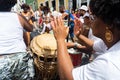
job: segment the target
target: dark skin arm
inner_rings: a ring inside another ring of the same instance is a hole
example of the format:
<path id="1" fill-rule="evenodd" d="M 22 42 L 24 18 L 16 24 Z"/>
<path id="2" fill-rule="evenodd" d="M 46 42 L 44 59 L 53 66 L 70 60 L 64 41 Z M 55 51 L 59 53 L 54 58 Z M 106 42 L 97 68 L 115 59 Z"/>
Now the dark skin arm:
<path id="1" fill-rule="evenodd" d="M 31 32 L 32 32 L 33 28 L 33 25 L 28 22 L 26 18 L 19 14 L 18 13 L 18 17 L 19 19 L 21 24 L 26 31 Z"/>
<path id="2" fill-rule="evenodd" d="M 80 41 L 82 45 L 86 46 L 86 49 L 84 50 L 92 51 L 93 50 L 92 46 L 93 46 L 94 41 L 87 38 L 84 33 L 85 33 L 85 29 L 84 31 L 83 26 L 81 22 L 77 19 L 74 20 L 75 26 L 76 27 L 81 27 L 79 29 L 75 29 L 74 32 L 76 36 Z"/>
<path id="3" fill-rule="evenodd" d="M 33 28 L 33 25 L 29 23 L 27 19 L 23 16 L 20 14 L 18 14 L 18 17 L 22 26 L 26 31 L 23 32 L 23 35 L 24 41 L 27 47 L 29 47 L 30 43 L 30 33 L 28 32 L 32 32 Z"/>
<path id="4" fill-rule="evenodd" d="M 65 40 L 67 36 L 69 29 L 69 28 L 64 26 L 64 21 L 63 23 L 62 18 L 58 18 L 60 19 L 53 19 L 55 20 L 51 22 L 52 27 L 54 32 L 54 35 L 56 39 L 57 43 L 57 53 L 58 65 L 59 75 L 61 80 L 73 80 L 72 72 L 73 66 L 70 56 L 68 53 L 66 44 Z"/>
<path id="5" fill-rule="evenodd" d="M 75 43 L 71 42 L 67 42 L 66 45 L 68 49 L 71 48 L 77 48 L 77 51 L 78 49 L 81 53 L 82 52 L 86 53 L 91 52 L 91 49 L 89 49 L 85 46 L 81 45 L 75 45 Z"/>

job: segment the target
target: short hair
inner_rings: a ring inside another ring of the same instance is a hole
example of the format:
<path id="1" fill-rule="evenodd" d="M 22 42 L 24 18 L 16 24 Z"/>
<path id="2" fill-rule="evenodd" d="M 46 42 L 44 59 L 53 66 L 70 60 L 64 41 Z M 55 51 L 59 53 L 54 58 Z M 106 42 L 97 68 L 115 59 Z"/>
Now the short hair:
<path id="1" fill-rule="evenodd" d="M 117 27 L 119 30 L 120 28 L 120 10 L 119 12 L 120 8 L 120 0 L 91 0 L 90 3 L 90 5 L 89 5 L 91 13 L 102 20 L 104 23 L 110 26 Z"/>
<path id="2" fill-rule="evenodd" d="M 22 10 L 26 9 L 30 9 L 30 6 L 27 4 L 23 4 L 21 5 L 21 9 L 24 9 Z"/>
<path id="3" fill-rule="evenodd" d="M 0 11 L 10 11 L 13 6 L 17 3 L 17 0 L 0 0 Z"/>

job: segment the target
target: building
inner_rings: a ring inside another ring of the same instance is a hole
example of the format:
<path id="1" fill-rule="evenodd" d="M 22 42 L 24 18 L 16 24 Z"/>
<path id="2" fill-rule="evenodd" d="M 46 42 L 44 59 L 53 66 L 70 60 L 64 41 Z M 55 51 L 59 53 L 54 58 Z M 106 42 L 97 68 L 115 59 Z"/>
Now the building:
<path id="1" fill-rule="evenodd" d="M 34 9 L 32 10 L 35 10 L 39 7 L 38 6 L 37 0 L 25 0 L 25 3 L 29 5 Z"/>
<path id="2" fill-rule="evenodd" d="M 45 6 L 47 6 L 51 8 L 52 9 L 54 9 L 59 10 L 59 6 L 62 5 L 64 5 L 64 3 L 67 3 L 65 7 L 66 8 L 68 4 L 67 1 L 69 0 L 38 0 L 38 5 L 40 6 L 42 4 Z"/>
<path id="3" fill-rule="evenodd" d="M 51 8 L 55 8 L 58 12 L 59 10 L 59 6 L 64 5 L 66 9 L 71 9 L 71 8 L 75 9 L 80 7 L 82 4 L 83 6 L 83 4 L 88 6 L 89 4 L 89 0 L 37 0 L 38 4 L 39 7 L 42 3 L 44 6 L 47 6 Z"/>

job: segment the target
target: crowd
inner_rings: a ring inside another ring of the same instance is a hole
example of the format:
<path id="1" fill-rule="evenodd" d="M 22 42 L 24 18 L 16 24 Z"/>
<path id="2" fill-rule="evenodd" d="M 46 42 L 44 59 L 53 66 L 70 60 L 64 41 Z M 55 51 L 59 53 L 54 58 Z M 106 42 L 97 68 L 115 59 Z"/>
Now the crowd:
<path id="1" fill-rule="evenodd" d="M 0 3 L 1 7 L 0 8 L 0 20 L 1 24 L 0 35 L 0 80 L 33 80 L 34 75 L 35 75 L 33 63 L 33 59 L 32 55 L 29 53 L 30 49 L 30 45 L 31 41 L 35 36 L 44 34 L 45 33 L 53 34 L 55 37 L 57 44 L 57 59 L 59 76 L 61 80 L 119 80 L 120 64 L 119 62 L 120 58 L 119 50 L 120 42 L 119 43 L 120 37 L 119 38 L 120 33 L 120 17 L 119 13 L 120 5 L 120 0 L 90 0 L 90 2 L 89 6 L 83 5 L 80 8 L 76 9 L 66 10 L 64 6 L 60 6 L 58 11 L 57 12 L 55 8 L 52 10 L 46 6 L 40 5 L 36 11 L 33 10 L 32 7 L 27 4 L 22 4 L 21 7 L 21 12 L 15 12 L 11 11 L 11 9 L 17 2 L 17 0 L 1 0 Z M 80 63 L 76 66 L 74 66 L 69 54 L 69 49 L 73 49 L 84 54 L 82 57 L 86 57 L 87 54 L 87 59 L 88 59 L 87 63 L 83 61 L 83 63 Z"/>

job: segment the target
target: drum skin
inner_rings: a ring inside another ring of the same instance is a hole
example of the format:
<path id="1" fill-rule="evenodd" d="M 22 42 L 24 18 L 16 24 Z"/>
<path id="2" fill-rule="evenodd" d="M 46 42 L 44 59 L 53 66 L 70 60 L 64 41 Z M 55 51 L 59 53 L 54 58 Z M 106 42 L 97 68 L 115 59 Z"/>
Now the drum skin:
<path id="1" fill-rule="evenodd" d="M 30 48 L 32 49 L 33 53 L 37 54 L 39 56 L 47 56 L 54 55 L 52 56 L 57 55 L 56 52 L 57 48 L 57 44 L 53 34 L 44 33 L 46 34 L 39 35 L 33 38 L 32 42 L 31 40 Z"/>

